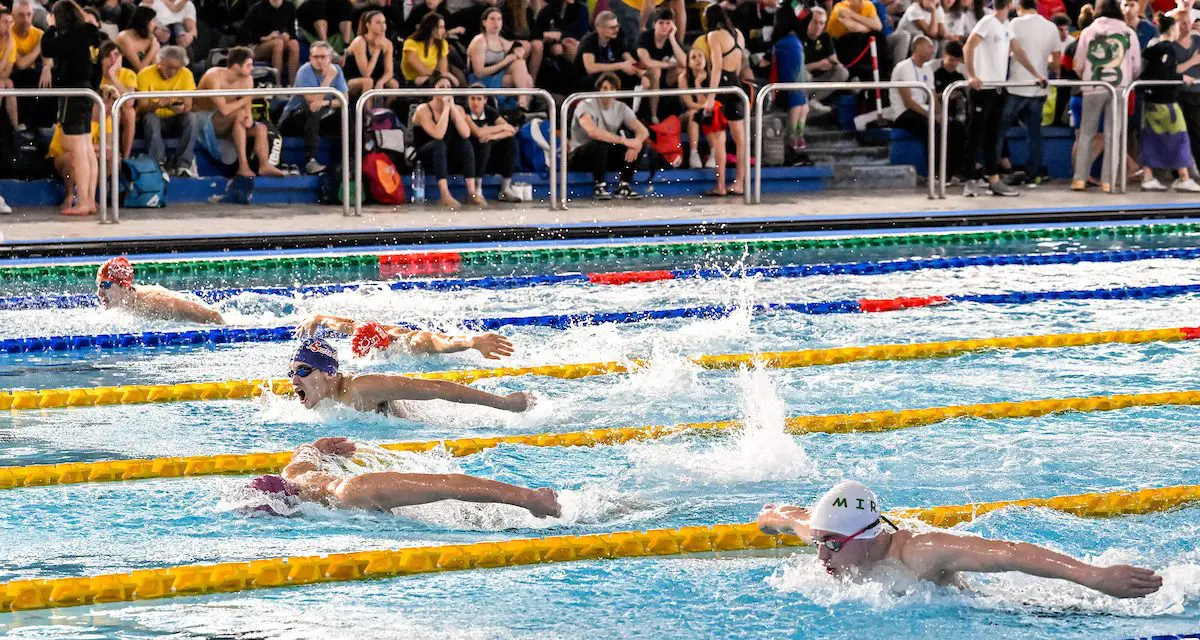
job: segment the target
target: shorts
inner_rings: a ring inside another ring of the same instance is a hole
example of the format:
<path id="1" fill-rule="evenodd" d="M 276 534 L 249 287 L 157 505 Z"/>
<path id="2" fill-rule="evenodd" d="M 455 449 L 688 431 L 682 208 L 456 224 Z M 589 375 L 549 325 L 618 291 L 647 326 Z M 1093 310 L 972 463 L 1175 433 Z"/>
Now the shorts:
<path id="1" fill-rule="evenodd" d="M 745 119 L 745 106 L 740 96 L 732 94 L 718 94 L 717 99 L 721 100 L 724 107 L 724 116 L 726 120 L 733 121 L 739 121 Z M 722 72 L 719 86 L 745 89 L 736 73 L 732 72 Z"/>
<path id="2" fill-rule="evenodd" d="M 91 124 L 94 102 L 88 98 L 76 97 L 59 98 L 58 120 L 64 135 L 91 135 Z"/>

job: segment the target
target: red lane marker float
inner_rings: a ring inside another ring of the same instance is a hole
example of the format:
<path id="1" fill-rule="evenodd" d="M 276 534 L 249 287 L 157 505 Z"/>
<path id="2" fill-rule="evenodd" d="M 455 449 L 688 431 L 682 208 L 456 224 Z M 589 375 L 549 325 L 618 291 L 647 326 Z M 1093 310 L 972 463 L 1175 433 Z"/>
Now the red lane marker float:
<path id="1" fill-rule="evenodd" d="M 451 275 L 459 272 L 462 258 L 458 252 L 431 252 L 427 253 L 415 253 L 380 255 L 379 260 L 380 277 L 387 278 L 398 276 L 426 276 Z"/>
<path id="2" fill-rule="evenodd" d="M 930 296 L 928 297 L 905 297 L 889 299 L 859 299 L 860 310 L 864 313 L 894 311 L 903 309 L 938 305 L 949 303 L 945 296 Z"/>
<path id="3" fill-rule="evenodd" d="M 671 271 L 663 270 L 656 271 L 638 271 L 603 273 L 591 273 L 585 274 L 589 281 L 594 284 L 617 285 L 636 283 L 644 283 L 674 279 L 675 275 Z"/>
<path id="4" fill-rule="evenodd" d="M 1187 327 L 1178 329 L 1184 335 L 1183 339 L 1186 340 L 1200 339 L 1200 327 Z"/>

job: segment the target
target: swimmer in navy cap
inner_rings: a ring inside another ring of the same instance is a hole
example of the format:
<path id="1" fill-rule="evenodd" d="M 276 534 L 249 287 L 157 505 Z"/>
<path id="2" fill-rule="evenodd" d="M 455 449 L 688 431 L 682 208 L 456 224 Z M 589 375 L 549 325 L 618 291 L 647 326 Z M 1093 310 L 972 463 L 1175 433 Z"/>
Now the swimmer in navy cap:
<path id="1" fill-rule="evenodd" d="M 452 353 L 475 349 L 486 359 L 496 360 L 513 354 L 513 344 L 506 338 L 494 332 L 472 336 L 451 336 L 434 332 L 416 330 L 372 321 L 358 322 L 352 319 L 318 314 L 303 322 L 297 329 L 297 334 L 303 336 L 315 335 L 322 329 L 351 336 L 352 353 L 359 357 L 365 357 L 374 350 L 402 351 L 417 354 Z"/>
<path id="2" fill-rule="evenodd" d="M 446 500 L 456 500 L 479 503 L 502 503 L 524 508 L 537 517 L 560 517 L 561 510 L 556 493 L 550 488 L 532 489 L 461 474 L 421 474 L 390 472 L 369 472 L 350 477 L 341 477 L 328 472 L 324 467 L 324 458 L 353 456 L 357 446 L 346 438 L 328 437 L 297 447 L 288 465 L 277 475 L 262 476 L 254 479 L 246 488 L 269 496 L 272 503 L 278 502 L 281 511 L 268 504 L 245 508 L 244 512 L 261 511 L 276 515 L 291 515 L 302 501 L 310 501 L 336 508 L 351 508 L 386 511 L 398 507 L 426 504 Z"/>
<path id="3" fill-rule="evenodd" d="M 941 532 L 916 533 L 899 529 L 882 514 L 879 501 L 874 492 L 858 482 L 847 480 L 836 485 L 817 500 L 811 510 L 795 506 L 765 505 L 758 518 L 759 530 L 772 535 L 783 533 L 802 537 L 816 545 L 818 558 L 831 575 L 852 577 L 884 563 L 904 567 L 919 578 L 941 585 L 963 586 L 959 572 L 998 572 L 1017 571 L 1036 576 L 1067 580 L 1115 597 L 1126 598 L 1144 597 L 1159 590 L 1163 579 L 1152 570 L 1125 565 L 1094 566 L 1034 544 L 984 539 L 979 537 Z M 885 523 L 892 531 L 883 530 Z"/>
<path id="4" fill-rule="evenodd" d="M 306 338 L 300 345 L 292 361 L 288 376 L 299 399 L 306 408 L 312 408 L 327 398 L 361 411 L 377 412 L 401 417 L 405 413 L 398 401 L 439 399 L 459 403 L 480 405 L 513 412 L 524 412 L 532 405 L 532 393 L 517 392 L 502 396 L 447 381 L 415 379 L 393 374 L 375 374 L 349 375 L 340 373 L 336 350 L 326 341 L 316 338 Z"/>
<path id="5" fill-rule="evenodd" d="M 207 305 L 156 285 L 134 284 L 134 267 L 126 257 L 117 257 L 104 262 L 99 268 L 97 274 L 97 293 L 101 306 L 105 308 L 127 310 L 143 316 L 159 319 L 211 324 L 225 324 L 221 314 Z"/>

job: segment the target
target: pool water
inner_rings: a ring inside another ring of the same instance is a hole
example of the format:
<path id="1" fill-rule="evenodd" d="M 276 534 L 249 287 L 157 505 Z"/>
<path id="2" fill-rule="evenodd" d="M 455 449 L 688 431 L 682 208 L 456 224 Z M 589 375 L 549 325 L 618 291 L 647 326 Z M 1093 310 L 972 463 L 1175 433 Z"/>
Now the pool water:
<path id="1" fill-rule="evenodd" d="M 465 458 L 364 449 L 368 468 L 429 472 L 456 471 L 560 491 L 564 517 L 540 521 L 513 507 L 442 503 L 381 514 L 335 512 L 306 504 L 304 518 L 245 517 L 237 513 L 244 478 L 210 477 L 8 490 L 0 493 L 0 581 L 90 575 L 164 566 L 514 538 L 751 521 L 764 502 L 808 502 L 842 477 L 871 484 L 887 509 L 1197 483 L 1200 464 L 1200 419 L 1194 407 L 1158 407 L 1004 420 L 965 419 L 886 433 L 790 436 L 781 429 L 785 416 L 1087 395 L 1196 389 L 1200 343 L 1188 342 L 991 352 L 938 360 L 871 362 L 787 370 L 702 371 L 685 360 L 692 355 L 1034 334 L 1199 325 L 1200 295 L 1150 300 L 1058 301 L 1009 306 L 960 304 L 891 313 L 817 316 L 782 313 L 571 328 L 505 328 L 518 351 L 504 366 L 647 358 L 654 364 L 634 374 L 567 380 L 533 377 L 484 380 L 476 386 L 495 392 L 534 390 L 539 402 L 524 415 L 430 401 L 415 408 L 415 420 L 392 419 L 324 405 L 308 412 L 292 397 L 14 412 L 0 417 L 0 466 L 124 458 L 283 450 L 328 434 L 369 442 L 530 433 L 738 418 L 749 424 L 743 432 L 721 436 L 682 434 L 663 440 L 593 448 L 501 447 Z M 0 630 L 17 637 L 469 638 L 965 636 L 1123 638 L 1200 629 L 1200 508 L 1165 513 L 1112 519 L 1084 519 L 1042 509 L 1003 510 L 958 527 L 968 533 L 1040 543 L 1092 562 L 1145 564 L 1164 575 L 1164 589 L 1147 599 L 1119 601 L 1070 584 L 1013 574 L 970 577 L 970 591 L 955 591 L 881 573 L 862 583 L 843 583 L 825 574 L 810 552 L 796 550 L 567 563 L 0 615 Z M 243 294 L 218 305 L 233 325 L 293 325 L 312 312 L 414 322 L 449 331 L 473 317 L 676 307 L 1196 283 L 1200 273 L 1198 260 L 1150 260 L 1118 264 L 983 267 L 870 276 L 668 281 L 625 286 L 563 285 L 501 291 L 362 291 L 309 299 Z M 280 343 L 0 355 L 0 387 L 33 388 L 184 382 L 282 376 L 294 345 Z M 185 326 L 130 318 L 95 309 L 0 311 L 0 338 L 178 329 Z M 498 366 L 470 353 L 418 359 L 404 354 L 350 361 L 347 340 L 335 340 L 350 371 L 395 372 Z M 986 247 L 989 253 L 1200 245 L 1191 237 Z M 891 247 L 876 253 L 750 257 L 782 264 L 899 258 Z M 904 248 L 908 255 L 971 255 L 980 247 Z M 612 264 L 611 271 L 647 265 Z"/>

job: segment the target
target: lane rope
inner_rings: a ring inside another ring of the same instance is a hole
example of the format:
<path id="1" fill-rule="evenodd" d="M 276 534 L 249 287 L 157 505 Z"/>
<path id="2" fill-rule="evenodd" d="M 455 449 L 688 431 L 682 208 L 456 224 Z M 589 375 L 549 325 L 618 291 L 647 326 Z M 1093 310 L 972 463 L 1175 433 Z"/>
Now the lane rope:
<path id="1" fill-rule="evenodd" d="M 451 571 L 584 561 L 738 551 L 806 546 L 806 541 L 795 536 L 763 535 L 754 523 L 745 523 L 615 532 L 599 534 L 542 537 L 467 544 L 448 544 L 330 554 L 318 556 L 296 556 L 204 565 L 186 565 L 76 578 L 37 580 L 16 580 L 0 584 L 0 611 L 19 611 L 222 593 Z M 1155 513 L 1183 507 L 1200 500 L 1200 486 L 1191 485 L 924 508 L 903 509 L 889 513 L 895 517 L 918 520 L 944 528 L 1005 508 L 1048 508 L 1086 518 Z"/>

